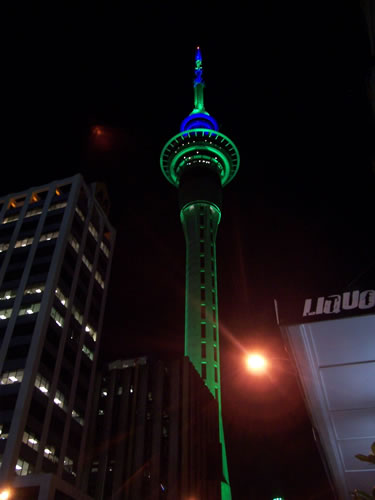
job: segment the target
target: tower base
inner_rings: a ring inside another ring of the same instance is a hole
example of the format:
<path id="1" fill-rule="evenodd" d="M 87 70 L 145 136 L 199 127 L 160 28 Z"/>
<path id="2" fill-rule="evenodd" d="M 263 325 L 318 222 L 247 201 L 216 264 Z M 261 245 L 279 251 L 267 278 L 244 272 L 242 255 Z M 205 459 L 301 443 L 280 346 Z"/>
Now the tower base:
<path id="1" fill-rule="evenodd" d="M 223 480 L 221 483 L 221 500 L 230 500 L 232 499 L 231 490 L 230 486 L 225 482 Z"/>

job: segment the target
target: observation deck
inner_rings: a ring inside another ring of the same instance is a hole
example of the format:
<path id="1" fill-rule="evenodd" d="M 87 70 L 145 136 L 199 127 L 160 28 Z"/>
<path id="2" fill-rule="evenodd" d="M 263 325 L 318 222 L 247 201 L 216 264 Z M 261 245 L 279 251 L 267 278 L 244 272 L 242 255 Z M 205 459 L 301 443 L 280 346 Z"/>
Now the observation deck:
<path id="1" fill-rule="evenodd" d="M 161 168 L 164 175 L 169 182 L 178 188 L 181 176 L 188 169 L 195 167 L 206 167 L 217 171 L 222 186 L 227 185 L 234 177 L 238 171 L 240 158 L 238 150 L 232 141 L 223 134 L 215 130 L 204 128 L 193 128 L 179 133 L 169 140 L 162 151 L 160 159 Z"/>

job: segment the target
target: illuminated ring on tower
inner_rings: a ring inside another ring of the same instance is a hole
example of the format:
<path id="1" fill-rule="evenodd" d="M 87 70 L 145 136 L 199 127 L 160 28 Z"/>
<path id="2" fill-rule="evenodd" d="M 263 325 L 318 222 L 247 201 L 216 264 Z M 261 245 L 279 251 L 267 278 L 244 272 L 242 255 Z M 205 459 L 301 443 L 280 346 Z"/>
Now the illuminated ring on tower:
<path id="1" fill-rule="evenodd" d="M 167 180 L 177 187 L 179 184 L 179 179 L 183 171 L 188 168 L 187 156 L 192 154 L 195 166 L 197 158 L 207 159 L 212 168 L 216 166 L 219 174 L 222 186 L 227 185 L 234 177 L 238 171 L 240 160 L 239 153 L 233 142 L 223 134 L 212 130 L 198 128 L 179 133 L 169 140 L 161 152 L 160 161 L 162 171 Z"/>
<path id="2" fill-rule="evenodd" d="M 201 113 L 203 112 L 193 112 L 185 118 L 182 122 L 180 127 L 180 131 L 182 132 L 193 129 L 202 128 L 206 128 L 218 131 L 219 127 L 217 121 L 211 116 L 207 112 Z"/>

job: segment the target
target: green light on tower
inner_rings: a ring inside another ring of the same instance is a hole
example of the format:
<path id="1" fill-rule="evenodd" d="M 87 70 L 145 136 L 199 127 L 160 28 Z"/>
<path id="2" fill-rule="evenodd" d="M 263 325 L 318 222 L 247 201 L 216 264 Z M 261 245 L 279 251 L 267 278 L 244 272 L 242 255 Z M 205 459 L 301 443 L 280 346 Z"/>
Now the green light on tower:
<path id="1" fill-rule="evenodd" d="M 179 189 L 180 216 L 186 242 L 186 283 L 185 306 L 185 352 L 211 392 L 218 402 L 220 443 L 222 447 L 223 479 L 221 485 L 221 500 L 230 500 L 231 496 L 225 446 L 221 408 L 219 328 L 216 259 L 216 236 L 221 216 L 222 188 L 233 179 L 239 169 L 239 153 L 233 142 L 218 131 L 218 123 L 204 108 L 204 85 L 201 53 L 198 47 L 196 57 L 194 87 L 194 110 L 182 121 L 180 133 L 171 138 L 162 150 L 160 161 L 162 171 L 167 180 Z"/>

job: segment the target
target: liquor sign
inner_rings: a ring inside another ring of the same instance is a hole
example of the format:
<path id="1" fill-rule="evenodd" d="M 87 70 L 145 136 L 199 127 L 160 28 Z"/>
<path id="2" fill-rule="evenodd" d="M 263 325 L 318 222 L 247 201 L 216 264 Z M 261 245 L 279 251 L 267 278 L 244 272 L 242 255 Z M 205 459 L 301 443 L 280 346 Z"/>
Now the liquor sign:
<path id="1" fill-rule="evenodd" d="M 289 325 L 307 323 L 362 315 L 375 313 L 375 288 L 365 288 L 333 294 L 290 300 L 285 298 L 275 301 L 278 324 L 283 325 Z"/>
<path id="2" fill-rule="evenodd" d="M 344 311 L 354 310 L 352 309 L 367 310 L 375 307 L 375 290 L 366 290 L 362 291 L 356 290 L 349 292 L 345 292 L 341 294 L 335 294 L 325 297 L 321 297 L 314 299 L 309 298 L 305 300 L 303 312 L 303 316 L 325 315 L 338 314 Z"/>

